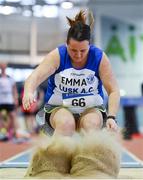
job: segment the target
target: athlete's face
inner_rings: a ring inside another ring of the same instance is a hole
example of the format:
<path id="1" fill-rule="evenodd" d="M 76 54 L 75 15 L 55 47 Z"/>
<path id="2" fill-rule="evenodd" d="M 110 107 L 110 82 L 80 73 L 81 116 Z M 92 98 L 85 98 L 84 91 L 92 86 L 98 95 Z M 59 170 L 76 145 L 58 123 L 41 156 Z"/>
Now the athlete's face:
<path id="1" fill-rule="evenodd" d="M 0 63 L 0 67 L 1 73 L 4 73 L 6 69 L 7 65 L 6 63 Z"/>
<path id="2" fill-rule="evenodd" d="M 84 62 L 86 61 L 89 49 L 89 41 L 86 40 L 82 41 L 78 41 L 71 38 L 69 41 L 68 45 L 67 43 L 67 48 L 69 55 L 71 58 L 72 62 L 76 64 L 77 63 L 82 63 L 84 60 Z"/>

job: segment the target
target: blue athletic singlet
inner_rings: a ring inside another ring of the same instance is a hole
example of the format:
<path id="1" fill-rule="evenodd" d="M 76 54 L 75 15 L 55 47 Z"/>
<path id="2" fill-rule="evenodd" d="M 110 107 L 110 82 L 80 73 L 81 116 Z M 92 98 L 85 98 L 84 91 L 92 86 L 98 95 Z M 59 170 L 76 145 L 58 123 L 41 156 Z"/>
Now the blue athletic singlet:
<path id="1" fill-rule="evenodd" d="M 103 52 L 99 49 L 96 47 L 92 45 L 90 45 L 87 62 L 84 68 L 79 69 L 75 69 L 72 65 L 70 58 L 68 54 L 66 45 L 62 45 L 58 47 L 58 48 L 60 56 L 60 65 L 57 71 L 52 75 L 48 78 L 48 86 L 46 94 L 46 103 L 53 105 L 62 105 L 67 107 L 74 113 L 81 113 L 87 108 L 95 106 L 102 105 L 103 103 L 103 98 L 102 83 L 99 76 L 99 66 L 102 58 Z"/>

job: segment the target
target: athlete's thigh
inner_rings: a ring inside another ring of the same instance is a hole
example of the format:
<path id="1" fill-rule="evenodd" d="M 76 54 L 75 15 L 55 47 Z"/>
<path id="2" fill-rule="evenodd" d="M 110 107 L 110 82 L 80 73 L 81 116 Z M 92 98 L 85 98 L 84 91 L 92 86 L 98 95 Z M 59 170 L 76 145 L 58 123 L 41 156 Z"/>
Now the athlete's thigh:
<path id="1" fill-rule="evenodd" d="M 57 108 L 51 113 L 50 118 L 49 120 L 52 127 L 55 128 L 56 127 L 56 123 L 61 122 L 61 121 L 64 122 L 69 121 L 74 124 L 75 124 L 75 120 L 73 114 L 66 108 L 61 107 Z"/>

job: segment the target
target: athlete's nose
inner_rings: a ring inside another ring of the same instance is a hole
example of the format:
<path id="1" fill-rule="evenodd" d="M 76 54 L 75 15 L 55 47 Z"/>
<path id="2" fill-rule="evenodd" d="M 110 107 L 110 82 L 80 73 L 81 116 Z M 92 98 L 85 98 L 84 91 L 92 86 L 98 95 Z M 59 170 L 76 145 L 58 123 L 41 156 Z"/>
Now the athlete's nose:
<path id="1" fill-rule="evenodd" d="M 81 57 L 81 52 L 76 52 L 76 57 L 79 58 Z"/>

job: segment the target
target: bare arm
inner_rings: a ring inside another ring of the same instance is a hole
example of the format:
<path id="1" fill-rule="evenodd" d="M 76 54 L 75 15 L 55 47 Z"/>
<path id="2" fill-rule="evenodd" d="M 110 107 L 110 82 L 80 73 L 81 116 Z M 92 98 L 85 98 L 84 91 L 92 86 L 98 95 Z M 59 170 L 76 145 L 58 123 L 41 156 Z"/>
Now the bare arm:
<path id="1" fill-rule="evenodd" d="M 104 88 L 105 86 L 105 90 L 106 90 L 109 97 L 108 102 L 108 115 L 111 115 L 116 116 L 119 106 L 120 100 L 120 94 L 118 85 L 112 70 L 111 65 L 109 61 L 109 60 L 105 54 L 103 54 L 102 60 L 100 65 L 99 74 L 100 72 L 100 77 L 103 83 Z"/>
<path id="2" fill-rule="evenodd" d="M 44 59 L 42 62 L 32 73 L 26 80 L 24 86 L 23 106 L 25 109 L 29 109 L 31 105 L 31 104 L 35 102 L 34 93 L 38 86 L 44 81 L 58 69 L 60 63 L 60 59 L 58 49 L 54 49 L 56 50 L 51 51 Z"/>

